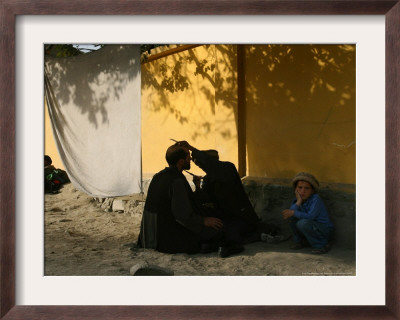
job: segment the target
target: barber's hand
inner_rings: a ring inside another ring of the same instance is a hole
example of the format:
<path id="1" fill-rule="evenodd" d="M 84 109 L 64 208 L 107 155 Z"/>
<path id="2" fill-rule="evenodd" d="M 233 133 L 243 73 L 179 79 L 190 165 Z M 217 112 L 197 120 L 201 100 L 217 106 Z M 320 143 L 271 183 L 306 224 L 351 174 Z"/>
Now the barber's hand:
<path id="1" fill-rule="evenodd" d="M 187 141 L 180 141 L 176 143 L 178 144 L 178 145 L 182 147 L 191 151 L 194 149 Z"/>
<path id="2" fill-rule="evenodd" d="M 288 209 L 286 209 L 282 211 L 281 215 L 282 215 L 284 219 L 287 219 L 293 216 L 294 214 L 294 210 Z"/>
<path id="3" fill-rule="evenodd" d="M 217 218 L 213 217 L 205 217 L 204 220 L 204 224 L 206 227 L 210 227 L 216 230 L 218 230 L 222 228 L 223 226 L 223 224 L 221 220 Z"/>

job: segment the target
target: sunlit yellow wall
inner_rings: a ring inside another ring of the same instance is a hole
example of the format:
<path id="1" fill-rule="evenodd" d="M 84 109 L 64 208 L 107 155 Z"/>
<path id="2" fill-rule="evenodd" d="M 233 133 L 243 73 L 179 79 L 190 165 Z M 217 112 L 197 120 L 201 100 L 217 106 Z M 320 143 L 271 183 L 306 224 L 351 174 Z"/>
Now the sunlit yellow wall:
<path id="1" fill-rule="evenodd" d="M 313 173 L 322 181 L 355 184 L 355 160 L 356 144 L 355 127 L 356 123 L 355 100 L 355 46 L 343 45 L 276 45 L 250 46 L 246 46 L 246 109 L 247 173 L 251 176 L 274 178 L 292 178 L 298 171 L 308 171 Z"/>
<path id="2" fill-rule="evenodd" d="M 53 136 L 50 119 L 49 116 L 46 101 L 44 106 L 45 112 L 45 120 L 44 118 L 45 126 L 45 138 L 44 147 L 45 155 L 49 155 L 50 156 L 52 160 L 52 164 L 57 168 L 65 170 L 64 165 L 63 165 L 58 152 L 57 149 Z"/>
<path id="3" fill-rule="evenodd" d="M 218 149 L 221 159 L 237 163 L 237 121 L 236 116 L 237 106 L 236 59 L 235 46 L 229 45 L 225 46 L 205 45 L 146 63 L 142 65 L 142 168 L 144 174 L 157 172 L 166 166 L 165 151 L 173 142 L 168 139 L 185 140 L 199 149 Z M 193 164 L 191 172 L 198 174 L 204 173 Z"/>
<path id="4" fill-rule="evenodd" d="M 215 119 L 216 123 L 215 130 L 216 148 L 219 152 L 221 160 L 233 162 L 238 167 L 238 103 L 237 99 L 238 94 L 237 81 L 237 47 L 232 45 L 215 45 L 217 61 L 215 79 L 215 102 L 216 108 Z"/>

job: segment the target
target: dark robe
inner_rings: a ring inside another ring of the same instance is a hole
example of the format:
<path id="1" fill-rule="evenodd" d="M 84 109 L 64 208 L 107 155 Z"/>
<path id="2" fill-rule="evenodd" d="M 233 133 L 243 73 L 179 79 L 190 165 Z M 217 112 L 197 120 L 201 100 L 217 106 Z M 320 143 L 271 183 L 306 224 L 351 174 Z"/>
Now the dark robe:
<path id="1" fill-rule="evenodd" d="M 254 224 L 258 223 L 259 219 L 244 189 L 242 182 L 235 166 L 233 163 L 220 161 L 210 156 L 206 153 L 195 149 L 192 154 L 192 156 L 201 169 L 205 171 L 207 175 L 204 177 L 203 186 L 203 191 L 208 195 L 200 194 L 200 198 L 203 203 L 207 201 L 207 196 L 209 197 L 209 201 L 214 202 L 217 210 L 219 210 L 222 218 L 237 218 L 249 224 Z"/>
<path id="2" fill-rule="evenodd" d="M 158 251 L 168 253 L 197 253 L 200 249 L 200 244 L 204 237 L 213 237 L 215 232 L 204 226 L 201 209 L 198 205 L 192 190 L 185 177 L 176 167 L 168 167 L 154 175 L 149 187 L 143 214 L 141 225 L 141 229 L 138 241 L 138 245 L 145 248 L 152 248 Z"/>
<path id="3" fill-rule="evenodd" d="M 196 164 L 204 171 L 206 172 L 206 176 L 204 177 L 202 189 L 196 191 L 199 201 L 208 208 L 212 207 L 217 213 L 217 217 L 223 220 L 225 227 L 225 232 L 227 240 L 237 243 L 246 243 L 260 240 L 259 224 L 260 220 L 253 207 L 244 189 L 242 182 L 235 166 L 233 163 L 220 161 L 210 156 L 205 152 L 194 149 L 191 156 L 196 160 Z"/>

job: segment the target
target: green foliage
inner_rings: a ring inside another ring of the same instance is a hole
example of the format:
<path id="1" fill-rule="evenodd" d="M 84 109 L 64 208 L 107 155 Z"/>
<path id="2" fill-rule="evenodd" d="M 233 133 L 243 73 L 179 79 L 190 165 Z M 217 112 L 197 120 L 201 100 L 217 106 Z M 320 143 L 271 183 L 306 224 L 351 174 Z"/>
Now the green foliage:
<path id="1" fill-rule="evenodd" d="M 102 48 L 105 45 L 99 44 L 80 45 L 76 44 L 46 44 L 45 47 L 45 54 L 57 57 L 66 57 L 75 56 L 95 51 Z M 141 54 L 145 53 L 149 54 L 151 50 L 155 48 L 164 45 L 158 44 L 143 44 L 140 46 Z"/>
<path id="2" fill-rule="evenodd" d="M 50 45 L 45 45 L 45 54 L 57 57 L 65 57 L 76 56 L 84 53 L 83 51 L 77 48 L 73 45 L 67 44 L 48 44 Z"/>

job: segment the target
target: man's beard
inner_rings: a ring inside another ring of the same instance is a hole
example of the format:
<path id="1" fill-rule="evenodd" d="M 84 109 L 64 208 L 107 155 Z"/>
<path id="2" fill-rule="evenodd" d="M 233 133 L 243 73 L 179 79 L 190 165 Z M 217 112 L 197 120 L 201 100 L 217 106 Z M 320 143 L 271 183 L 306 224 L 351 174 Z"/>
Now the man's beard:
<path id="1" fill-rule="evenodd" d="M 182 169 L 185 170 L 189 170 L 191 166 L 190 161 L 186 162 L 185 160 L 185 164 L 184 162 Z"/>

